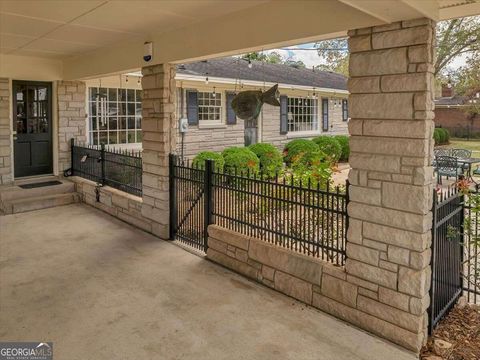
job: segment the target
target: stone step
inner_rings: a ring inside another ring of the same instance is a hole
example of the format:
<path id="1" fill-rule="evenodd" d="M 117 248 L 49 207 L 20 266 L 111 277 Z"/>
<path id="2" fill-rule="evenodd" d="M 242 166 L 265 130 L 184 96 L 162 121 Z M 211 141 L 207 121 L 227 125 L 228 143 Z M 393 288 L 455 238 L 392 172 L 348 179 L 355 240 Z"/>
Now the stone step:
<path id="1" fill-rule="evenodd" d="M 75 184 L 69 181 L 59 180 L 63 184 L 42 187 L 29 189 L 25 189 L 21 188 L 16 184 L 12 186 L 6 187 L 0 189 L 0 202 L 9 202 L 17 200 L 49 195 L 71 193 L 75 191 Z M 53 179 L 48 180 L 42 179 L 34 182 L 42 182 L 47 181 L 58 180 L 58 177 Z"/>
<path id="2" fill-rule="evenodd" d="M 4 203 L 4 210 L 5 214 L 13 214 L 53 207 L 71 204 L 79 201 L 79 194 L 72 192 L 61 194 L 52 194 L 40 196 L 35 197 L 25 198 L 14 200 Z"/>

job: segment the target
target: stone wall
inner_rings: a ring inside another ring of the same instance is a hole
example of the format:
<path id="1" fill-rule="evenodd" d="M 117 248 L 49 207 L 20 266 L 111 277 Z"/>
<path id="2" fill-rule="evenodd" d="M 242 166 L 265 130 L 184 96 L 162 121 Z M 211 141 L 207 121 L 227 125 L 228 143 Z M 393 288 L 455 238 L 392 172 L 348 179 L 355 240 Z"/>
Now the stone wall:
<path id="1" fill-rule="evenodd" d="M 67 179 L 75 183 L 75 190 L 81 197 L 81 201 L 105 212 L 117 218 L 143 230 L 152 233 L 152 221 L 143 217 L 141 213 L 142 203 L 142 198 L 124 192 L 107 186 L 103 187 L 99 187 L 99 201 L 96 200 L 96 183 L 92 181 L 79 177 L 74 176 Z"/>
<path id="2" fill-rule="evenodd" d="M 12 153 L 11 134 L 11 128 L 12 126 L 10 114 L 10 97 L 9 78 L 0 78 L 0 185 L 9 183 L 13 181 L 12 171 L 13 172 L 11 160 Z"/>
<path id="3" fill-rule="evenodd" d="M 418 351 L 418 342 L 417 337 L 421 327 L 416 320 L 416 316 L 410 312 L 420 313 L 424 304 L 414 301 L 406 294 L 399 297 L 394 289 L 396 285 L 390 278 L 385 278 L 382 287 L 350 275 L 344 268 L 285 249 L 255 238 L 249 237 L 211 224 L 208 229 L 209 234 L 207 255 L 209 259 L 263 284 L 309 305 L 313 306 L 414 351 Z"/>
<path id="4" fill-rule="evenodd" d="M 62 175 L 63 171 L 71 167 L 70 139 L 73 138 L 79 142 L 86 142 L 86 87 L 84 82 L 78 81 L 57 81 L 57 86 L 58 132 L 58 166 L 59 174 Z"/>
<path id="5" fill-rule="evenodd" d="M 430 257 L 432 216 L 433 170 L 431 166 L 433 149 L 433 68 L 435 23 L 425 18 L 409 21 L 397 22 L 388 25 L 349 31 L 350 65 L 350 77 L 348 87 L 351 94 L 349 99 L 351 119 L 349 123 L 351 153 L 349 161 L 352 168 L 349 174 L 350 188 L 349 219 L 346 269 L 347 281 L 358 284 L 357 309 L 400 327 L 403 331 L 386 326 L 378 320 L 372 323 L 384 332 L 384 336 L 417 351 L 426 339 L 431 272 Z M 328 296 L 319 296 L 316 303 L 318 307 L 345 319 L 363 325 L 365 317 L 336 304 Z"/>
<path id="6" fill-rule="evenodd" d="M 168 166 L 169 154 L 174 152 L 176 146 L 178 121 L 175 115 L 175 66 L 170 64 L 162 64 L 142 68 L 142 81 L 143 95 L 142 104 L 143 162 L 143 175 L 142 179 L 143 193 L 142 216 L 153 221 L 152 226 L 152 232 L 157 236 L 163 239 L 169 239 L 169 170 Z"/>

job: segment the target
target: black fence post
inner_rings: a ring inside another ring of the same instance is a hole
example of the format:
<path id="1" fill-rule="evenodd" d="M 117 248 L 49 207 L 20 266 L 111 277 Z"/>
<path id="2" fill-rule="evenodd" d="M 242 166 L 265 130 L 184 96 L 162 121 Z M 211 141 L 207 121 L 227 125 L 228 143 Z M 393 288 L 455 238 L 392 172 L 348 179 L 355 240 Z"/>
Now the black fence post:
<path id="1" fill-rule="evenodd" d="M 437 227 L 437 212 L 438 196 L 437 192 L 433 189 L 432 219 L 432 223 L 431 250 L 431 282 L 429 294 L 430 298 L 430 305 L 428 311 L 429 322 L 428 323 L 428 333 L 431 335 L 433 331 L 434 324 L 435 304 L 435 283 L 434 281 L 436 276 L 435 272 L 436 258 L 435 248 Z"/>
<path id="2" fill-rule="evenodd" d="M 174 154 L 169 154 L 169 239 L 174 241 L 175 237 L 177 218 L 177 202 L 175 186 L 175 166 L 176 160 Z"/>
<path id="3" fill-rule="evenodd" d="M 74 155 L 75 139 L 73 138 L 71 138 L 70 142 L 71 160 L 71 176 L 74 176 Z"/>
<path id="4" fill-rule="evenodd" d="M 205 161 L 204 186 L 204 240 L 204 250 L 206 254 L 208 247 L 208 226 L 213 223 L 213 187 L 213 179 L 214 161 L 209 159 Z"/>
<path id="5" fill-rule="evenodd" d="M 105 144 L 103 143 L 102 142 L 101 147 L 100 161 L 101 163 L 101 182 L 102 186 L 104 186 L 106 181 L 105 180 L 105 175 L 106 171 L 105 166 Z"/>
<path id="6" fill-rule="evenodd" d="M 343 249 L 342 248 L 343 254 L 343 260 L 344 258 L 342 265 L 344 265 L 346 261 L 347 257 L 347 253 L 346 249 L 348 240 L 348 235 L 347 237 L 349 225 L 349 220 L 348 207 L 350 199 L 349 196 L 349 188 L 350 184 L 348 179 L 346 180 L 345 201 L 345 232 L 344 237 L 345 241 Z"/>

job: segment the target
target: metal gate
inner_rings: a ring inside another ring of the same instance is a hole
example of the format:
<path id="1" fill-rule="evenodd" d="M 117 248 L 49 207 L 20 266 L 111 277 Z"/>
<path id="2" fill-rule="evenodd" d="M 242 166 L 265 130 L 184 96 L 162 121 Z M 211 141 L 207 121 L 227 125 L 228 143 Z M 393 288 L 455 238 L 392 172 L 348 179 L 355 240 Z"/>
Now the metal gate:
<path id="1" fill-rule="evenodd" d="M 170 155 L 169 160 L 170 187 L 169 191 L 170 195 L 170 239 L 179 241 L 199 250 L 206 252 L 208 236 L 207 232 L 208 224 L 211 223 L 210 215 L 204 214 L 211 214 L 212 198 L 210 191 L 211 176 L 212 172 L 210 168 L 213 164 L 209 161 L 206 161 L 206 169 L 191 166 L 188 161 L 174 155 Z"/>
<path id="2" fill-rule="evenodd" d="M 452 188 L 445 193 L 439 195 L 434 191 L 432 238 L 432 282 L 430 292 L 431 303 L 429 311 L 429 332 L 431 333 L 434 327 L 452 307 L 462 294 L 463 286 L 462 261 L 463 257 L 463 247 L 464 197 L 456 188 Z"/>

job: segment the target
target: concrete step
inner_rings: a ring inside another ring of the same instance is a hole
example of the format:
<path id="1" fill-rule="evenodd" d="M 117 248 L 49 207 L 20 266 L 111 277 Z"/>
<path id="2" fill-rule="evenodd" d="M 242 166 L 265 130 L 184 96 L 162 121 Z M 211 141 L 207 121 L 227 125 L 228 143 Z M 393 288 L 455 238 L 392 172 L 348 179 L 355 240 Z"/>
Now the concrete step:
<path id="1" fill-rule="evenodd" d="M 12 186 L 5 187 L 0 189 L 0 202 L 9 202 L 17 200 L 49 195 L 71 193 L 75 191 L 75 186 L 72 182 L 63 180 L 59 180 L 62 184 L 28 189 L 24 189 L 20 187 L 16 184 Z M 42 178 L 41 180 L 37 179 L 38 180 L 34 182 L 43 182 L 47 181 L 58 180 L 58 178 L 47 180 Z"/>
<path id="2" fill-rule="evenodd" d="M 80 201 L 79 194 L 72 192 L 67 193 L 59 194 L 52 194 L 46 195 L 27 198 L 23 198 L 10 201 L 4 203 L 4 209 L 5 214 L 13 214 L 59 206 L 71 204 Z"/>

